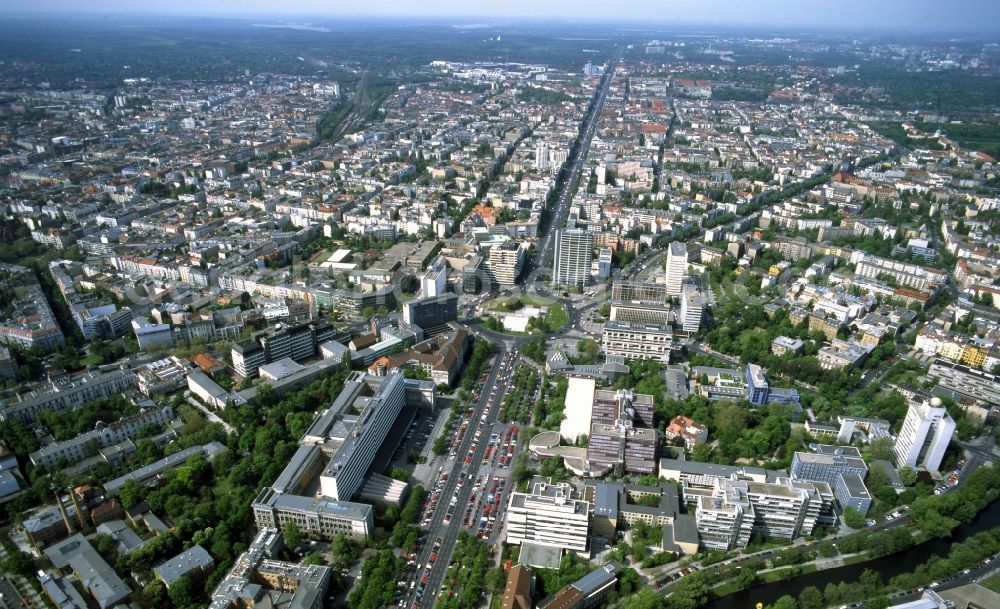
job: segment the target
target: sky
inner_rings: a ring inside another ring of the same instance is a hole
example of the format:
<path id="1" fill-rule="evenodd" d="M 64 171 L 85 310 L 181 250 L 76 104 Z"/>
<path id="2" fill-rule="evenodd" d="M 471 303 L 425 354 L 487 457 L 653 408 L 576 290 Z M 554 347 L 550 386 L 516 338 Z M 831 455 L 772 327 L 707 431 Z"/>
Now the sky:
<path id="1" fill-rule="evenodd" d="M 1000 32 L 1000 1 L 996 0 L 504 0 L 500 2 L 478 2 L 474 0 L 421 0 L 417 1 L 365 0 L 354 2 L 339 0 L 34 0 L 5 8 L 5 12 L 56 14 L 164 14 L 230 16 L 270 16 L 312 15 L 327 17 L 355 15 L 390 16 L 541 18 L 629 21 L 739 25 L 897 30 Z"/>

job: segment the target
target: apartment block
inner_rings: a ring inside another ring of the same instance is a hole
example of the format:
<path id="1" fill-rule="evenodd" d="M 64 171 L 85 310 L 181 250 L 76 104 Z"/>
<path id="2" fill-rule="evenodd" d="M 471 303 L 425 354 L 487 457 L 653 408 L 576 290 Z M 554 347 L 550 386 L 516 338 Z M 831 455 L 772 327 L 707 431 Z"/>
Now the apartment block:
<path id="1" fill-rule="evenodd" d="M 79 407 L 90 401 L 106 399 L 115 395 L 119 395 L 135 388 L 138 381 L 135 373 L 127 369 L 121 369 L 108 372 L 90 371 L 75 375 L 55 375 L 44 385 L 22 394 L 20 401 L 8 404 L 0 408 L 0 421 L 15 419 L 27 423 L 34 422 L 40 413 Z"/>
<path id="2" fill-rule="evenodd" d="M 109 446 L 137 436 L 142 429 L 149 425 L 162 426 L 167 425 L 174 417 L 173 408 L 169 405 L 151 408 L 134 415 L 122 418 L 110 424 L 99 423 L 95 429 L 79 435 L 72 439 L 47 445 L 31 453 L 28 457 L 36 467 L 55 468 L 61 463 L 77 463 L 96 454 L 100 448 Z"/>

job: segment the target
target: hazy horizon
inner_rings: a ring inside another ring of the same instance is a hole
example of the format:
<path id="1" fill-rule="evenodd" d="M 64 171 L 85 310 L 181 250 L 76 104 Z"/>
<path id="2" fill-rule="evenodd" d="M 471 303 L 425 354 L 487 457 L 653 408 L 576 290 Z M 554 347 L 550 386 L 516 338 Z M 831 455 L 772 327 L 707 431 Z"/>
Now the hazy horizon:
<path id="1" fill-rule="evenodd" d="M 240 18 L 266 17 L 271 18 L 423 18 L 427 20 L 534 19 L 592 22 L 605 20 L 616 23 L 640 22 L 662 24 L 672 23 L 722 27 L 743 26 L 766 28 L 801 28 L 857 30 L 1000 33 L 1000 4 L 977 0 L 960 0 L 945 4 L 930 0 L 890 0 L 876 3 L 853 0 L 807 6 L 793 0 L 758 2 L 731 0 L 706 0 L 697 3 L 648 0 L 622 0 L 611 5 L 593 0 L 553 0 L 543 3 L 520 0 L 508 0 L 502 12 L 451 0 L 426 0 L 417 11 L 409 4 L 403 6 L 384 0 L 367 0 L 359 11 L 343 6 L 331 7 L 320 0 L 293 0 L 282 4 L 257 0 L 216 0 L 209 3 L 186 0 L 151 0 L 141 5 L 124 0 L 38 0 L 29 5 L 7 10 L 7 17 L 40 16 L 202 16 Z"/>

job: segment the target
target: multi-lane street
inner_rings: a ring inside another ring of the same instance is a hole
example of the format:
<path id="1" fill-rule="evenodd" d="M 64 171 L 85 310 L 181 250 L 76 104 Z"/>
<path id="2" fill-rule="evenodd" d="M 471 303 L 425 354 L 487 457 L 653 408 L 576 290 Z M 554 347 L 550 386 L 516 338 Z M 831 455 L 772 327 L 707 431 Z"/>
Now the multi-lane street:
<path id="1" fill-rule="evenodd" d="M 510 350 L 506 344 L 500 342 L 500 349 L 496 355 L 473 412 L 470 425 L 458 446 L 456 458 L 446 465 L 448 480 L 441 493 L 441 502 L 433 516 L 416 561 L 415 580 L 421 583 L 407 592 L 405 607 L 433 607 L 450 560 L 459 531 L 463 529 L 462 520 L 465 506 L 469 505 L 473 487 L 478 476 L 488 443 L 489 436 L 496 423 L 499 411 L 516 358 L 516 350 Z M 446 525 L 445 520 L 453 496 L 456 500 L 454 505 L 461 506 L 461 511 L 456 510 Z M 434 548 L 435 542 L 439 537 L 442 541 L 439 548 Z M 471 449 L 472 455 L 467 464 L 466 456 Z M 477 429 L 482 429 L 478 440 L 475 435 Z M 431 562 L 431 554 L 435 554 L 435 559 Z"/>
<path id="2" fill-rule="evenodd" d="M 500 476 L 500 501 L 494 504 L 495 523 L 486 540 L 491 541 L 499 537 L 502 524 L 502 511 L 512 486 L 506 472 L 498 474 L 495 457 L 482 464 L 493 433 L 503 434 L 511 428 L 496 422 L 517 358 L 517 345 L 532 337 L 509 337 L 478 326 L 475 332 L 500 346 L 471 418 L 471 424 L 458 446 L 456 459 L 444 467 L 449 478 L 442 488 L 440 503 L 432 518 L 422 547 L 416 559 L 413 589 L 407 588 L 404 605 L 410 607 L 432 607 L 440 591 L 458 534 L 463 528 L 471 532 L 477 525 L 476 517 L 482 513 L 483 506 L 477 506 L 471 523 L 466 523 L 464 516 L 469 506 L 475 503 L 473 488 L 479 483 L 492 486 L 492 481 Z M 534 291 L 544 291 L 544 287 L 535 285 L 541 273 L 552 263 L 554 227 L 560 225 L 572 201 L 573 187 L 580 177 L 614 70 L 620 54 L 620 48 L 609 63 L 585 117 L 576 148 L 552 212 L 551 220 L 539 240 L 532 267 L 523 283 Z M 559 333 L 569 332 L 578 322 L 580 313 L 569 302 L 564 302 L 570 320 Z M 480 432 L 477 438 L 474 429 Z"/>
<path id="3" fill-rule="evenodd" d="M 565 181 L 563 181 L 548 223 L 538 241 L 538 245 L 532 262 L 533 266 L 525 280 L 525 285 L 532 289 L 540 275 L 548 269 L 552 262 L 554 241 L 554 231 L 561 226 L 573 197 L 574 186 L 580 178 L 589 149 L 615 68 L 621 55 L 622 49 L 618 48 L 609 62 L 583 122 L 583 126 L 573 155 L 569 160 Z"/>

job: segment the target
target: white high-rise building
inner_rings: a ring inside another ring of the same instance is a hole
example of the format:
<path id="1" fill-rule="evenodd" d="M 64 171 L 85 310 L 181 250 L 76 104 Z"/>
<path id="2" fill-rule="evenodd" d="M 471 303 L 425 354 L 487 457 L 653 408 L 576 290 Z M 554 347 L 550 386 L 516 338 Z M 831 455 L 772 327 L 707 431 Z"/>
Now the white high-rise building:
<path id="1" fill-rule="evenodd" d="M 682 292 L 683 281 L 687 270 L 687 251 L 686 244 L 682 242 L 676 241 L 670 243 L 668 251 L 666 266 L 666 284 L 668 296 L 681 296 Z"/>
<path id="2" fill-rule="evenodd" d="M 514 286 L 523 269 L 527 247 L 524 242 L 518 242 L 511 240 L 492 247 L 489 251 L 485 266 L 487 276 L 494 285 L 505 286 Z"/>
<path id="3" fill-rule="evenodd" d="M 554 286 L 585 286 L 589 281 L 593 258 L 594 234 L 588 230 L 580 229 L 561 229 L 556 231 L 555 240 L 555 247 L 552 278 Z"/>
<path id="4" fill-rule="evenodd" d="M 549 169 L 550 165 L 549 150 L 548 143 L 544 141 L 537 144 L 535 150 L 535 161 L 536 169 L 541 170 Z"/>
<path id="5" fill-rule="evenodd" d="M 940 399 L 936 397 L 927 402 L 912 402 L 905 418 L 894 448 L 897 467 L 909 466 L 914 468 L 921 466 L 930 471 L 937 471 L 957 424 L 948 414 Z"/>
<path id="6" fill-rule="evenodd" d="M 443 295 L 446 291 L 447 279 L 447 264 L 443 256 L 438 256 L 432 263 L 421 278 L 421 297 L 435 297 Z"/>
<path id="7" fill-rule="evenodd" d="M 680 316 L 683 330 L 687 332 L 698 332 L 706 305 L 706 300 L 696 286 L 690 284 L 682 285 L 682 292 L 680 312 Z"/>

